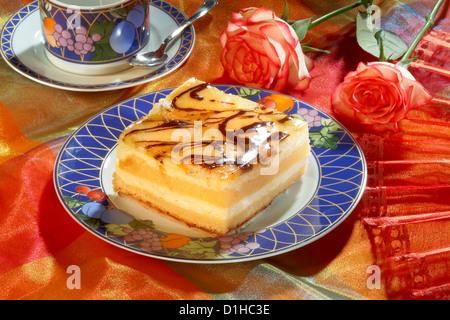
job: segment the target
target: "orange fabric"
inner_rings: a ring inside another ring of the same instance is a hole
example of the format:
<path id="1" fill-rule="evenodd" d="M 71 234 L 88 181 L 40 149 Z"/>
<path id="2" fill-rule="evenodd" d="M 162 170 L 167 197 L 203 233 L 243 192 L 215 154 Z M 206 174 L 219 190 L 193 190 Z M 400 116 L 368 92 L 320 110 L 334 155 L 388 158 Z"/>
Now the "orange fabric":
<path id="1" fill-rule="evenodd" d="M 0 163 L 7 161 L 9 159 L 22 154 L 28 150 L 40 144 L 29 139 L 22 134 L 20 130 L 17 126 L 13 118 L 9 113 L 8 109 L 0 102 Z"/>
<path id="2" fill-rule="evenodd" d="M 102 241 L 77 224 L 65 211 L 59 202 L 53 187 L 53 168 L 56 156 L 67 136 L 86 120 L 109 106 L 139 94 L 176 86 L 192 76 L 216 84 L 231 83 L 220 63 L 219 35 L 231 18 L 231 13 L 247 6 L 265 6 L 282 15 L 284 2 L 272 0 L 245 2 L 232 0 L 220 2 L 212 13 L 195 22 L 196 42 L 192 54 L 181 68 L 158 80 L 126 89 L 103 92 L 70 92 L 41 85 L 18 74 L 4 62 L 0 61 L 0 215 L 0 299 L 381 299 L 448 299 L 450 295 L 450 204 L 448 198 L 450 187 L 450 115 L 448 43 L 450 28 L 448 11 L 440 10 L 434 29 L 426 34 L 414 52 L 420 59 L 410 66 L 411 73 L 435 96 L 430 104 L 412 111 L 400 123 L 398 132 L 385 134 L 366 133 L 351 124 L 346 124 L 360 143 L 368 162 L 368 183 L 364 195 L 356 209 L 342 224 L 320 239 L 302 248 L 270 258 L 241 263 L 220 265 L 190 264 L 163 261 L 134 254 Z M 314 60 L 310 87 L 302 92 L 291 91 L 286 93 L 312 104 L 331 114 L 330 95 L 346 74 L 355 69 L 359 62 L 373 61 L 372 57 L 358 48 L 355 37 L 355 9 L 310 30 L 304 41 L 318 48 L 330 50 L 331 54 L 308 52 L 308 56 Z M 383 25 L 401 36 L 409 43 L 422 25 L 434 1 L 429 0 L 405 1 L 379 1 Z M 308 18 L 314 15 L 321 16 L 353 1 L 304 1 L 289 1 L 290 19 Z M 31 1 L 0 0 L 0 25 L 4 24 L 13 13 Z M 81 289 L 70 289 L 67 284 L 70 275 L 67 271 L 73 264 L 81 269 Z M 200 4 L 202 0 L 173 0 L 172 3 L 190 16 Z M 368 284 L 371 265 L 381 269 L 381 288 L 373 288 Z"/>

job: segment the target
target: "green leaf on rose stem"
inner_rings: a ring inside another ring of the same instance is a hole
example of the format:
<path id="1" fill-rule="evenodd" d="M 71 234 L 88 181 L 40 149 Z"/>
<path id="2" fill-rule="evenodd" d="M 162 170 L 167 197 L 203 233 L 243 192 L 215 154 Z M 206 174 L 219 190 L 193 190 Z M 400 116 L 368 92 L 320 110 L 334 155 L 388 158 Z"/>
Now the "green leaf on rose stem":
<path id="1" fill-rule="evenodd" d="M 372 6 L 373 0 L 361 0 L 362 5 L 366 8 L 368 8 L 371 4 Z"/>
<path id="2" fill-rule="evenodd" d="M 297 23 L 297 20 L 288 20 L 287 23 L 292 26 L 296 21 Z M 310 19 L 309 17 L 310 21 L 311 21 L 315 19 L 316 17 L 316 15 L 313 15 Z"/>
<path id="3" fill-rule="evenodd" d="M 358 43 L 361 48 L 367 52 L 375 56 L 381 60 L 388 59 L 397 59 L 403 55 L 408 48 L 406 42 L 396 34 L 388 31 L 377 29 L 372 22 L 371 14 L 367 12 L 358 12 L 356 23 L 357 25 L 357 30 L 356 34 Z"/>
<path id="4" fill-rule="evenodd" d="M 284 10 L 281 17 L 282 20 L 288 22 L 289 10 L 287 0 L 284 0 L 285 6 L 284 5 Z"/>
<path id="5" fill-rule="evenodd" d="M 306 44 L 301 44 L 301 47 L 303 52 L 312 51 L 321 52 L 329 54 L 331 53 L 331 51 L 322 49 L 315 48 L 310 46 L 309 44 L 305 43 Z"/>
<path id="6" fill-rule="evenodd" d="M 310 18 L 306 19 L 299 20 L 293 23 L 291 26 L 294 30 L 298 37 L 299 41 L 303 40 L 306 35 L 308 28 L 310 24 L 311 20 Z"/>
<path id="7" fill-rule="evenodd" d="M 388 61 L 388 59 L 386 59 L 384 52 L 383 42 L 383 38 L 381 36 L 381 30 L 375 34 L 375 38 L 377 39 L 379 48 L 380 50 L 379 57 L 379 61 Z"/>
<path id="8" fill-rule="evenodd" d="M 387 31 L 383 30 L 379 30 L 374 36 L 380 41 L 380 53 L 383 52 L 385 59 L 392 60 L 400 58 L 408 50 L 408 46 L 404 40 L 394 33 Z"/>
<path id="9" fill-rule="evenodd" d="M 403 60 L 398 62 L 397 65 L 406 69 L 408 69 L 410 63 L 415 61 L 418 60 L 418 56 L 415 56 L 415 57 Z"/>
<path id="10" fill-rule="evenodd" d="M 358 12 L 357 17 L 356 23 L 357 27 L 356 33 L 357 41 L 360 47 L 364 50 L 377 57 L 379 57 L 380 50 L 378 44 L 378 42 L 374 35 L 375 33 L 375 28 L 372 23 L 371 15 L 366 12 Z"/>

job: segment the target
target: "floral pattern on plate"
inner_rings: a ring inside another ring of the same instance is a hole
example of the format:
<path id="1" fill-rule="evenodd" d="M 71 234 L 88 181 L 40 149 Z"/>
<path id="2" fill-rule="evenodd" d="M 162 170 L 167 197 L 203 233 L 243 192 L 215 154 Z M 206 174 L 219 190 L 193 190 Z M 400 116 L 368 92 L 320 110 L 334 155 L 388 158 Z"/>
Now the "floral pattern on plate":
<path id="1" fill-rule="evenodd" d="M 111 174 L 108 162 L 115 149 L 119 135 L 130 123 L 147 114 L 155 103 L 170 93 L 173 89 L 161 90 L 132 98 L 109 108 L 89 120 L 70 136 L 60 152 L 55 165 L 54 178 L 57 193 L 63 205 L 71 216 L 85 228 L 107 242 L 137 253 L 161 259 L 197 263 L 224 263 L 246 261 L 280 254 L 300 247 L 319 239 L 345 219 L 359 202 L 365 187 L 367 172 L 365 160 L 362 151 L 350 133 L 335 120 L 324 112 L 300 100 L 271 91 L 237 86 L 215 85 L 220 90 L 245 97 L 254 101 L 273 100 L 272 107 L 306 120 L 310 124 L 311 154 L 310 169 L 318 171 L 305 181 L 300 181 L 310 192 L 303 200 L 301 189 L 291 188 L 268 208 L 264 215 L 285 215 L 283 219 L 260 225 L 254 222 L 232 234 L 222 237 L 199 237 L 160 229 L 151 219 L 137 219 L 125 208 L 118 208 L 112 194 L 107 192 L 110 188 L 108 180 Z"/>
<path id="2" fill-rule="evenodd" d="M 157 230 L 151 220 L 137 220 L 131 215 L 115 207 L 107 201 L 107 197 L 104 192 L 97 190 L 91 190 L 89 186 L 81 186 L 76 187 L 77 194 L 73 196 L 63 196 L 69 208 L 73 209 L 78 218 L 86 223 L 91 229 L 96 230 L 103 227 L 110 234 L 118 238 L 123 239 L 124 243 L 144 252 L 159 253 L 172 257 L 195 259 L 208 259 L 223 258 L 235 252 L 244 254 L 248 253 L 252 250 L 259 248 L 260 244 L 251 240 L 253 233 L 250 232 L 224 236 L 216 238 L 209 237 L 201 238 L 194 238 L 181 234 L 164 232 Z M 264 232 L 264 229 L 257 232 Z"/>

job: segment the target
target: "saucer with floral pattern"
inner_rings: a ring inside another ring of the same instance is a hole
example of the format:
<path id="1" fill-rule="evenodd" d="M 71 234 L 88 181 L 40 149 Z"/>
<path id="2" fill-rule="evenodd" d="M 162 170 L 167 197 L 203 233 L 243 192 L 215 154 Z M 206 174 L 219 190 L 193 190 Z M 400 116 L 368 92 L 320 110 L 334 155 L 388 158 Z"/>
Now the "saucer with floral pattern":
<path id="1" fill-rule="evenodd" d="M 111 74 L 91 76 L 80 75 L 68 72 L 58 68 L 49 61 L 45 53 L 41 28 L 38 1 L 34 1 L 17 11 L 5 24 L 1 32 L 1 41 L 0 52 L 5 61 L 16 71 L 28 78 L 45 85 L 61 89 L 76 91 L 105 91 L 125 88 L 149 82 L 162 77 L 172 72 L 181 66 L 191 54 L 195 41 L 195 32 L 192 26 L 188 27 L 181 36 L 168 51 L 169 62 L 162 67 L 131 67 L 123 71 Z M 187 19 L 186 15 L 176 7 L 165 1 L 150 0 L 150 41 L 141 51 L 151 51 L 157 48 L 167 35 Z"/>

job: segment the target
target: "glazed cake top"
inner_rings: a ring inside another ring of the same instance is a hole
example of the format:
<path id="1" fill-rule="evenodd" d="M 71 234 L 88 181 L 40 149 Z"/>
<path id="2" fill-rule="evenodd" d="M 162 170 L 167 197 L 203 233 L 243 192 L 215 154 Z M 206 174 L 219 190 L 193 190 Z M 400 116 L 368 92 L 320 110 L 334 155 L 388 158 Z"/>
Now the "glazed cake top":
<path id="1" fill-rule="evenodd" d="M 176 89 L 164 99 L 159 101 L 148 115 L 131 124 L 121 135 L 120 140 L 135 147 L 153 157 L 162 163 L 166 159 L 170 159 L 181 165 L 196 165 L 206 169 L 223 171 L 225 173 L 244 171 L 255 165 L 267 165 L 268 160 L 278 151 L 278 146 L 290 137 L 301 131 L 305 131 L 306 122 L 275 110 L 266 108 L 262 105 L 235 95 L 225 93 L 207 83 L 194 79 L 190 79 Z"/>

